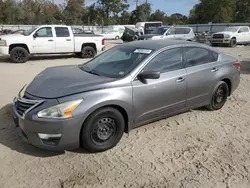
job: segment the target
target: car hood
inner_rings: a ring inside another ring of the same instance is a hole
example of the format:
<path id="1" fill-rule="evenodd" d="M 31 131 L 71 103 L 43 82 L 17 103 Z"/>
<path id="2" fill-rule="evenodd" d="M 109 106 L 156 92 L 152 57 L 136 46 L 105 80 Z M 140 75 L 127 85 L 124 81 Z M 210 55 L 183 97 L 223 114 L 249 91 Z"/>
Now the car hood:
<path id="1" fill-rule="evenodd" d="M 36 76 L 33 80 L 27 87 L 25 92 L 29 94 L 37 97 L 46 98 L 59 98 L 61 97 L 93 90 L 105 88 L 106 86 L 105 84 L 113 81 L 116 79 L 112 78 L 103 77 L 88 73 L 82 70 L 76 65 L 71 65 L 67 66 L 63 66 L 47 68 L 42 72 Z"/>
<path id="2" fill-rule="evenodd" d="M 10 34 L 6 35 L 1 35 L 0 38 L 2 40 L 7 40 L 7 42 L 10 41 L 18 42 L 22 42 L 26 41 L 29 37 L 30 36 L 25 36 L 21 34 Z"/>

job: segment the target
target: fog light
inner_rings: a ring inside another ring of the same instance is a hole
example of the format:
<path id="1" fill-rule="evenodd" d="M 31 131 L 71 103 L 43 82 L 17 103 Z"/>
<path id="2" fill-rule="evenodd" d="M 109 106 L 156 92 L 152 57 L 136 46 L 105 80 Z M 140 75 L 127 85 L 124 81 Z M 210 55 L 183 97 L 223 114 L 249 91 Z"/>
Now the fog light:
<path id="1" fill-rule="evenodd" d="M 38 137 L 39 135 L 40 139 L 47 140 L 57 138 L 61 138 L 62 134 L 48 134 L 38 133 Z"/>

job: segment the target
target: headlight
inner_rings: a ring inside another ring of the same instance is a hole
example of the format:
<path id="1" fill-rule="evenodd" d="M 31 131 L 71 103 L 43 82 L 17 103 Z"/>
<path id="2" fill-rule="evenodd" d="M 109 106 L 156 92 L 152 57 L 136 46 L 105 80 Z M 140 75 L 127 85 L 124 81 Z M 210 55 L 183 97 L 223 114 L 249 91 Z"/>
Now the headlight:
<path id="1" fill-rule="evenodd" d="M 70 118 L 72 117 L 72 113 L 79 105 L 83 100 L 84 99 L 79 99 L 81 100 L 76 100 L 64 103 L 54 106 L 51 107 L 43 110 L 37 113 L 38 117 L 42 118 L 46 118 L 61 119 Z"/>
<path id="2" fill-rule="evenodd" d="M 227 34 L 226 35 L 225 33 L 224 38 L 230 38 L 231 36 Z"/>

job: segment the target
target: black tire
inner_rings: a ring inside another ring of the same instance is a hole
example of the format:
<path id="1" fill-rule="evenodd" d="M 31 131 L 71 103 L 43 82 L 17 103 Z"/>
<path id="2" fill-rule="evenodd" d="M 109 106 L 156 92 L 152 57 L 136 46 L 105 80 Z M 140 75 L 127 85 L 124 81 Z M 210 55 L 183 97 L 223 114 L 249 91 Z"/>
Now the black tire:
<path id="1" fill-rule="evenodd" d="M 222 81 L 220 81 L 215 87 L 214 92 L 213 90 L 212 98 L 209 105 L 205 106 L 208 107 L 206 108 L 213 111 L 218 110 L 222 108 L 226 102 L 229 95 L 229 88 L 226 82 Z"/>
<path id="2" fill-rule="evenodd" d="M 28 61 L 29 57 L 29 53 L 28 52 L 25 48 L 21 47 L 14 47 L 10 52 L 10 57 L 12 62 L 17 63 L 26 63 L 24 62 Z"/>
<path id="3" fill-rule="evenodd" d="M 98 110 L 91 114 L 83 125 L 81 132 L 80 140 L 81 146 L 90 152 L 100 152 L 105 151 L 112 148 L 117 145 L 117 144 L 120 140 L 121 139 L 125 129 L 125 121 L 122 114 L 117 110 L 113 108 L 109 107 L 105 107 Z"/>
<path id="4" fill-rule="evenodd" d="M 230 40 L 229 47 L 236 47 L 237 43 L 236 39 L 234 38 Z"/>
<path id="5" fill-rule="evenodd" d="M 211 46 L 216 47 L 219 45 L 215 43 L 211 43 Z"/>
<path id="6" fill-rule="evenodd" d="M 96 54 L 96 52 L 94 48 L 90 46 L 86 46 L 82 48 L 81 55 L 82 58 L 93 58 Z"/>
<path id="7" fill-rule="evenodd" d="M 121 37 L 117 36 L 116 35 L 115 40 L 119 40 L 120 38 Z"/>

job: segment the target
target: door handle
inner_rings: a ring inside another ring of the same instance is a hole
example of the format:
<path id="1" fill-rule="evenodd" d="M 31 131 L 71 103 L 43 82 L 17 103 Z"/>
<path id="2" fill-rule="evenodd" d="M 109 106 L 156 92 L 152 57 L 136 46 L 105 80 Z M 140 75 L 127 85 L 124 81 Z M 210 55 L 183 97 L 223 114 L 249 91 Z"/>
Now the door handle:
<path id="1" fill-rule="evenodd" d="M 184 81 L 186 79 L 182 77 L 180 77 L 175 81 L 178 83 L 180 83 Z"/>
<path id="2" fill-rule="evenodd" d="M 71 39 L 66 39 L 66 41 L 71 41 Z"/>
<path id="3" fill-rule="evenodd" d="M 216 72 L 220 69 L 217 68 L 214 68 L 210 71 L 212 72 Z"/>
<path id="4" fill-rule="evenodd" d="M 55 41 L 51 39 L 47 41 L 51 42 L 53 41 Z"/>

